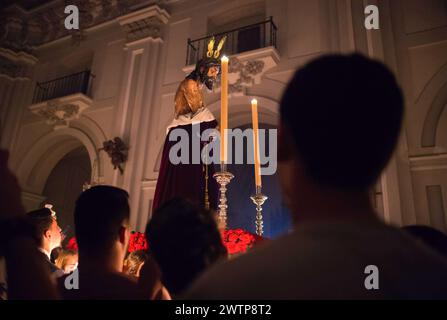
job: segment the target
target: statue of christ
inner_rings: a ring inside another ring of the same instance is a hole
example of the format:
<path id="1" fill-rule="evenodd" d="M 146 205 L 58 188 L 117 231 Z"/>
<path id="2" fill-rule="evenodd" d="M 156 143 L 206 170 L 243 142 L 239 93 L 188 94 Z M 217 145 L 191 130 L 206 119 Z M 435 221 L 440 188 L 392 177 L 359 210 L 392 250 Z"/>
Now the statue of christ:
<path id="1" fill-rule="evenodd" d="M 170 132 L 176 129 L 186 130 L 190 140 L 189 146 L 192 146 L 192 139 L 197 138 L 192 136 L 193 132 L 201 135 L 207 129 L 217 128 L 218 124 L 212 113 L 205 106 L 202 90 L 204 86 L 211 91 L 220 71 L 220 62 L 218 58 L 224 39 L 220 41 L 218 49 L 214 51 L 212 46 L 208 46 L 208 57 L 204 58 L 197 62 L 195 69 L 180 83 L 175 96 L 174 105 L 174 119 L 168 127 L 162 155 L 160 169 L 154 197 L 153 212 L 165 202 L 175 197 L 185 198 L 196 204 L 207 208 L 216 209 L 218 188 L 216 182 L 212 177 L 214 170 L 213 165 L 205 165 L 201 159 L 199 164 L 195 164 L 191 161 L 187 164 L 174 164 L 169 160 L 170 148 L 178 142 L 169 140 Z M 200 148 L 201 152 L 208 142 L 201 142 Z M 190 161 L 193 151 L 191 147 L 189 154 Z"/>

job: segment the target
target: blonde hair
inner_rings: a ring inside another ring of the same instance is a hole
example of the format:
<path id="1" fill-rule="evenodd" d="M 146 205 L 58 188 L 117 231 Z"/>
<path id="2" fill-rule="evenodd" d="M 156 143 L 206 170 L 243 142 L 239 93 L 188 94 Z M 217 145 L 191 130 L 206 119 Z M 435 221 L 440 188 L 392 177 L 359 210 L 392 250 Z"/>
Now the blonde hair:
<path id="1" fill-rule="evenodd" d="M 127 258 L 125 259 L 124 264 L 126 268 L 128 274 L 134 276 L 138 277 L 142 265 L 147 261 L 148 257 L 144 250 L 136 250 L 132 252 L 131 252 Z"/>
<path id="2" fill-rule="evenodd" d="M 65 270 L 65 268 L 67 264 L 68 257 L 75 256 L 79 255 L 78 254 L 76 251 L 72 250 L 64 250 L 66 249 L 62 250 L 61 251 L 58 256 L 55 260 L 55 265 L 59 268 L 63 270 Z"/>

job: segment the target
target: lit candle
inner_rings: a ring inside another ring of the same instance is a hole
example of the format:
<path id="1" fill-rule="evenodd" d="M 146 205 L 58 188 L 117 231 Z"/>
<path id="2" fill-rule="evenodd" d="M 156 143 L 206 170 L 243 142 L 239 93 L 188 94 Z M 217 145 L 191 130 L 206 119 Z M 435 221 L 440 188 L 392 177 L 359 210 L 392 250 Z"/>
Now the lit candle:
<path id="1" fill-rule="evenodd" d="M 252 119 L 253 133 L 254 155 L 255 180 L 255 183 L 256 187 L 261 187 L 262 184 L 261 179 L 260 159 L 259 146 L 258 112 L 257 102 L 256 98 L 251 101 L 252 111 Z"/>
<path id="2" fill-rule="evenodd" d="M 222 72 L 221 77 L 221 112 L 220 131 L 221 137 L 220 150 L 221 148 L 220 157 L 221 163 L 226 163 L 227 159 L 227 143 L 226 130 L 228 127 L 228 63 L 229 59 L 224 55 L 221 59 L 221 68 Z"/>

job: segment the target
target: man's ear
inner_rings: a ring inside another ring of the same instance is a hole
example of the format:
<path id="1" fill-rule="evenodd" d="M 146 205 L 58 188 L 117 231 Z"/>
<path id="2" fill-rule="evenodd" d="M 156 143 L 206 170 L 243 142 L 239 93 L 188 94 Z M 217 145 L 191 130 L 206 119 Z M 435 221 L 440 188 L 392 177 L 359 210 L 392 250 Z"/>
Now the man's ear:
<path id="1" fill-rule="evenodd" d="M 290 132 L 287 126 L 281 121 L 280 121 L 278 129 L 278 161 L 286 161 L 290 159 L 291 155 L 291 150 L 293 150 L 292 145 L 293 141 L 292 141 Z"/>
<path id="2" fill-rule="evenodd" d="M 44 234 L 44 238 L 51 238 L 51 232 L 48 228 L 46 231 L 45 229 L 43 236 Z"/>

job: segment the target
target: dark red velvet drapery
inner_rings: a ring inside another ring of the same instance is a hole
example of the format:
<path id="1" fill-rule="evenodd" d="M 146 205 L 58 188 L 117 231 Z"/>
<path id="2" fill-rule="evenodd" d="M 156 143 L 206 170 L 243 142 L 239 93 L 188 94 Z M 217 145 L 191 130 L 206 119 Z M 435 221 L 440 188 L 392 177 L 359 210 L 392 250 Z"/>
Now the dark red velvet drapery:
<path id="1" fill-rule="evenodd" d="M 165 140 L 161 161 L 159 175 L 156 187 L 153 206 L 153 213 L 165 202 L 175 197 L 182 197 L 191 201 L 200 206 L 204 206 L 205 202 L 205 173 L 203 164 L 192 164 L 192 132 L 198 133 L 202 134 L 205 129 L 217 128 L 217 120 L 206 122 L 201 122 L 198 129 L 193 130 L 193 125 L 183 125 L 171 128 Z M 172 164 L 169 158 L 170 148 L 179 142 L 175 141 L 169 141 L 169 134 L 175 129 L 180 129 L 187 130 L 189 139 L 189 164 Z M 215 210 L 217 208 L 218 186 L 214 178 L 212 177 L 215 172 L 214 165 L 210 164 L 208 167 L 208 188 L 210 208 Z M 205 144 L 202 142 L 200 148 L 201 151 Z M 199 124 L 194 124 L 195 127 Z"/>

